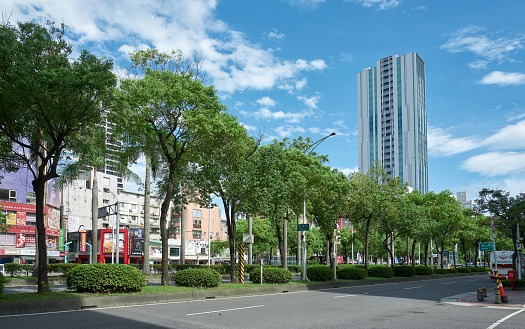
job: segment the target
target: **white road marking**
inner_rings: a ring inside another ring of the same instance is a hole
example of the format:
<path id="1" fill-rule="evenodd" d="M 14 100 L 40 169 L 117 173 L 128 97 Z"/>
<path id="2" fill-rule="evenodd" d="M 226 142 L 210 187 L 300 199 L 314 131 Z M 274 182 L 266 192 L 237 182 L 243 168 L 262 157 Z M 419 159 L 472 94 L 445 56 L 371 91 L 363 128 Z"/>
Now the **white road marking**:
<path id="1" fill-rule="evenodd" d="M 402 289 L 407 290 L 421 288 L 424 286 L 416 286 L 414 287 L 410 287 L 404 288 Z"/>
<path id="2" fill-rule="evenodd" d="M 347 295 L 342 295 L 334 297 L 335 298 L 341 298 L 352 297 L 357 296 L 353 294 L 349 294 Z"/>
<path id="3" fill-rule="evenodd" d="M 188 315 L 187 316 L 199 315 L 215 313 L 226 312 L 240 310 L 250 309 L 255 308 L 263 307 L 266 305 L 255 305 L 257 306 L 252 306 L 244 307 L 229 309 L 220 310 L 203 312 L 186 314 Z"/>
<path id="4" fill-rule="evenodd" d="M 522 310 L 515 312 L 504 317 L 491 325 L 492 326 L 487 327 L 487 329 L 492 329 L 496 327 L 500 324 L 507 320 L 508 319 L 520 313 L 525 311 L 525 309 L 522 309 Z"/>

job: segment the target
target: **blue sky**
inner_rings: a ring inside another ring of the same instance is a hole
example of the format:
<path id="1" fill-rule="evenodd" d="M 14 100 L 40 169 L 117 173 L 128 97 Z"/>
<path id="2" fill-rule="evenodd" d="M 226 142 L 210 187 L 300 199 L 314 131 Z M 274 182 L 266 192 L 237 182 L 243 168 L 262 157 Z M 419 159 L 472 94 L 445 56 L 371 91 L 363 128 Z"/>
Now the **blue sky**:
<path id="1" fill-rule="evenodd" d="M 112 58 L 120 75 L 129 67 L 128 52 L 135 49 L 157 48 L 163 51 L 179 49 L 188 54 L 195 50 L 204 57 L 209 79 L 228 108 L 250 132 L 265 132 L 269 141 L 273 138 L 308 136 L 316 140 L 334 131 L 338 134 L 324 141 L 317 150 L 329 156 L 331 166 L 348 173 L 357 170 L 357 73 L 376 64 L 377 60 L 390 55 L 417 52 L 426 64 L 426 77 L 429 162 L 429 190 L 467 191 L 471 200 L 482 187 L 502 188 L 514 195 L 525 191 L 525 3 L 521 0 L 490 1 L 486 0 L 443 1 L 385 0 L 236 0 L 122 1 L 87 0 L 83 1 L 1 0 L 0 9 L 11 22 L 32 20 L 42 22 L 48 19 L 70 26 L 69 38 L 75 45 L 76 53 L 85 48 L 100 56 Z"/>

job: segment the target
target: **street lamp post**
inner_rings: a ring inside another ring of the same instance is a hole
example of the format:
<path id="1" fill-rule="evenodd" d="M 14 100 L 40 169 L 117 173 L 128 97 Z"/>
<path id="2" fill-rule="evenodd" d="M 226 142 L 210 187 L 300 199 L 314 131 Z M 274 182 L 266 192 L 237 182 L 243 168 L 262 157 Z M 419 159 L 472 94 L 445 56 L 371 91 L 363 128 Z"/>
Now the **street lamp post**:
<path id="1" fill-rule="evenodd" d="M 307 255 L 306 250 L 306 231 L 302 232 L 303 247 L 303 251 L 302 274 L 302 280 L 309 281 L 306 274 L 306 259 Z M 304 150 L 305 154 L 309 156 L 315 149 L 322 142 L 329 137 L 336 135 L 336 134 L 337 133 L 333 132 L 332 133 L 326 136 L 312 144 L 308 149 Z M 306 187 L 304 188 L 303 203 L 303 224 L 306 224 Z"/>

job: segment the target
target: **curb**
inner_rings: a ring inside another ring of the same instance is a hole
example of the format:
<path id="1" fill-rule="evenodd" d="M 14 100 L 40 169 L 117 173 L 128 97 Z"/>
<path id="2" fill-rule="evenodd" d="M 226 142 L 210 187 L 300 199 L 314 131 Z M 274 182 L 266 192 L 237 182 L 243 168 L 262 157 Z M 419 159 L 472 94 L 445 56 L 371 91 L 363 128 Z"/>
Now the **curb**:
<path id="1" fill-rule="evenodd" d="M 184 302 L 189 301 L 224 298 L 231 297 L 299 292 L 347 287 L 390 283 L 431 280 L 445 278 L 451 278 L 463 276 L 482 275 L 486 275 L 486 273 L 460 273 L 452 275 L 443 275 L 371 280 L 349 281 L 334 281 L 328 282 L 310 283 L 302 285 L 285 285 L 239 289 L 228 289 L 204 290 L 174 293 L 156 294 L 132 295 L 120 295 L 97 297 L 22 302 L 4 303 L 0 303 L 0 316 L 79 310 L 123 306 L 142 305 L 162 303 Z"/>

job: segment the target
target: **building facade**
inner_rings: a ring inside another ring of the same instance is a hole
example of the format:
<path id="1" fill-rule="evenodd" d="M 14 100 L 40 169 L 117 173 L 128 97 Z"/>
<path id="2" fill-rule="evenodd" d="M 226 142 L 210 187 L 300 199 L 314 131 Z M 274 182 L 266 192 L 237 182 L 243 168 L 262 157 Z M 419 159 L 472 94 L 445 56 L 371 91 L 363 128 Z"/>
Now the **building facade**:
<path id="1" fill-rule="evenodd" d="M 402 56 L 394 55 L 378 60 L 375 67 L 366 69 L 358 74 L 358 148 L 359 172 L 366 174 L 375 162 L 380 163 L 384 168 L 389 177 L 399 177 L 411 187 L 424 193 L 428 192 L 427 129 L 425 75 L 425 64 L 416 53 L 409 53 Z"/>

